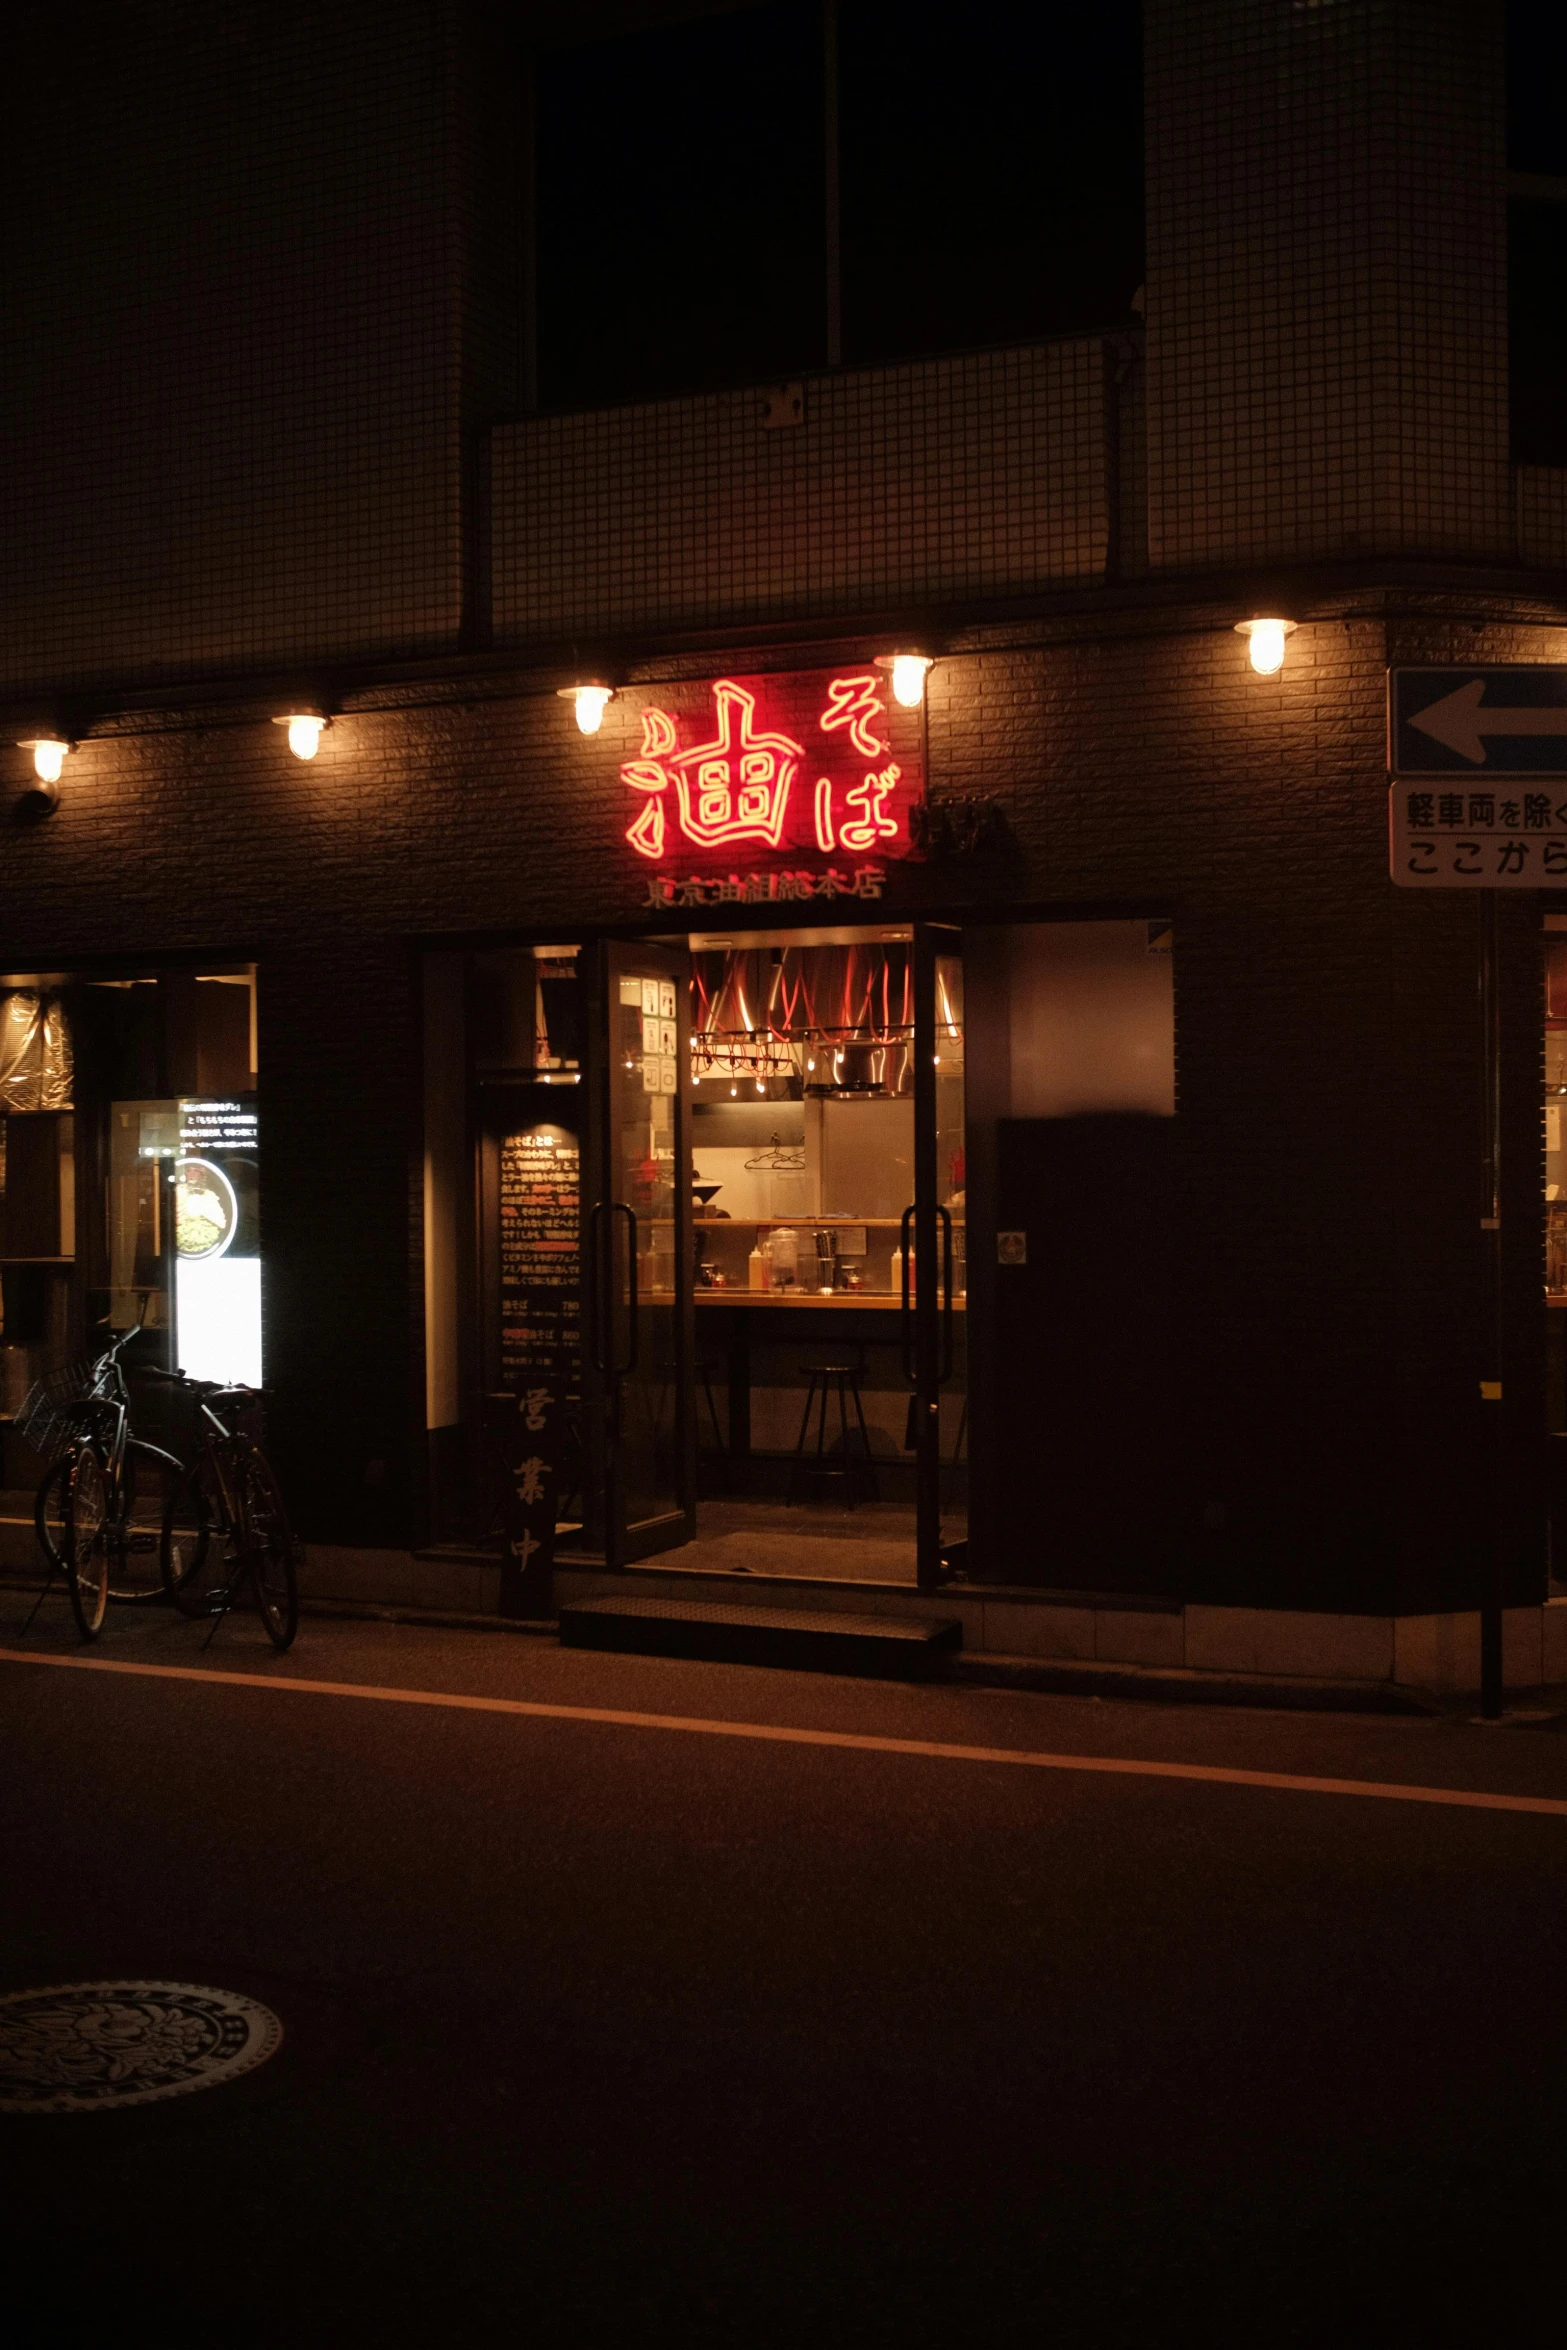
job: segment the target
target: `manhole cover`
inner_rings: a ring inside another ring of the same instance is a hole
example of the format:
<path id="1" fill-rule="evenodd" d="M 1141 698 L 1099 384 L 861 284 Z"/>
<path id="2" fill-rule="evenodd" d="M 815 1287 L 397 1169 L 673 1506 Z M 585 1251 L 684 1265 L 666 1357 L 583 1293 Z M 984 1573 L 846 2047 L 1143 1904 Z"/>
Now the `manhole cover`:
<path id="1" fill-rule="evenodd" d="M 282 2043 L 282 2026 L 276 2014 L 256 2001 L 231 1991 L 174 1982 L 111 1981 L 53 1986 L 0 1995 L 0 2113 L 53 2113 L 109 2109 L 151 2102 L 222 2084 L 266 2061 Z"/>

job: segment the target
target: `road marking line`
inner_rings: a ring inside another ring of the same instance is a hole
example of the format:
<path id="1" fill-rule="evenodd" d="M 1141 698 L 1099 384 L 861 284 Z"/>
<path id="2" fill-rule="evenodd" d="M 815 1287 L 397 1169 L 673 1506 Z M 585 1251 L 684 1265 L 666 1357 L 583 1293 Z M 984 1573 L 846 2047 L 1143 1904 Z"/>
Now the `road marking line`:
<path id="1" fill-rule="evenodd" d="M 1187 1781 L 1482 1810 L 1567 1817 L 1567 1799 L 1269 1772 L 1211 1765 L 1045 1752 L 632 1711 L 266 1674 L 0 1649 L 0 1661 L 141 1677 L 219 1684 L 249 1690 L 285 1691 L 427 1707 L 873 1753 L 1068 1772 Z"/>

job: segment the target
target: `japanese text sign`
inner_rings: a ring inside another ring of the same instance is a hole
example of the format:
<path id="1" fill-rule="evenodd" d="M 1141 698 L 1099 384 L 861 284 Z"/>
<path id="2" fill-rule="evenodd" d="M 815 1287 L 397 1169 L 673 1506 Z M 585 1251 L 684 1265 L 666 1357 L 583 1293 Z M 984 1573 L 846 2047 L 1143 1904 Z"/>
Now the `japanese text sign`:
<path id="1" fill-rule="evenodd" d="M 1512 785 L 1442 789 L 1395 779 L 1390 792 L 1391 878 L 1402 887 L 1567 888 L 1567 781 L 1533 791 Z"/>
<path id="2" fill-rule="evenodd" d="M 923 713 L 893 700 L 885 673 L 868 663 L 837 670 L 679 682 L 647 690 L 635 713 L 640 739 L 636 755 L 621 762 L 626 841 L 649 877 L 649 903 L 716 902 L 720 891 L 756 900 L 823 895 L 880 895 L 881 862 L 912 854 L 910 812 L 924 790 Z M 733 861 L 735 871 L 702 871 Z"/>
<path id="3" fill-rule="evenodd" d="M 1415 888 L 1567 888 L 1567 666 L 1516 664 L 1472 667 L 1409 667 L 1390 670 L 1388 715 L 1390 867 L 1395 884 Z"/>

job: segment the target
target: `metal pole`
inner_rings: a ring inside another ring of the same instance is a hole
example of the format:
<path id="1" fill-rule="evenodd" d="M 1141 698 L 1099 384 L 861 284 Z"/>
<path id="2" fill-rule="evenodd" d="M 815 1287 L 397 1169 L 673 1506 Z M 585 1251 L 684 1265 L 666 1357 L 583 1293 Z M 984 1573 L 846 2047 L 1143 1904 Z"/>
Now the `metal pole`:
<path id="1" fill-rule="evenodd" d="M 1496 891 L 1487 887 L 1479 892 L 1479 1003 L 1482 1033 L 1482 1149 L 1481 1230 L 1483 1269 L 1483 1312 L 1480 1385 L 1486 1470 L 1486 1542 L 1480 1612 L 1481 1654 L 1481 1710 L 1484 1720 L 1499 1720 L 1503 1710 L 1503 1514 L 1504 1496 L 1502 1346 L 1501 1157 L 1501 1034 Z"/>
<path id="2" fill-rule="evenodd" d="M 917 1578 L 920 1590 L 934 1590 L 940 1586 L 940 1433 L 938 1365 L 940 1343 L 936 1200 L 938 1172 L 935 1031 L 936 956 L 934 935 L 927 922 L 914 923 L 914 1151 L 915 1215 L 913 1219 L 916 1429 Z"/>

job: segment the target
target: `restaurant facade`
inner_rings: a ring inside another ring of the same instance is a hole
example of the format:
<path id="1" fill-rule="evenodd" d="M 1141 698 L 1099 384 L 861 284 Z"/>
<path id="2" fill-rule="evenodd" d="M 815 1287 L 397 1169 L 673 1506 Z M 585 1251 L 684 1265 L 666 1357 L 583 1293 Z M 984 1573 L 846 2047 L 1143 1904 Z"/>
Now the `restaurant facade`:
<path id="1" fill-rule="evenodd" d="M 563 1597 L 627 1590 L 956 1618 L 968 1647 L 1096 1665 L 1455 1685 L 1478 1678 L 1478 1595 L 1500 1513 L 1511 1683 L 1567 1679 L 1554 1462 L 1567 1433 L 1567 1249 L 1556 1229 L 1558 1028 L 1567 1035 L 1567 891 L 1499 891 L 1502 1401 L 1488 1405 L 1478 894 L 1389 870 L 1389 672 L 1561 661 L 1567 620 L 1567 467 L 1513 461 L 1505 300 L 1508 202 L 1560 203 L 1567 184 L 1509 181 L 1501 19 L 1461 5 L 1151 5 L 1144 10 L 1146 271 L 1124 326 L 611 406 L 550 410 L 517 396 L 492 193 L 498 53 L 482 13 L 396 11 L 325 187 L 296 94 L 281 193 L 226 56 L 192 55 L 182 104 L 221 87 L 247 306 L 220 354 L 164 286 L 110 375 L 102 291 L 66 326 L 53 405 L 23 401 L 4 637 L 14 770 L 0 890 L 6 1415 L 35 1378 L 138 1319 L 147 1360 L 266 1383 L 268 1438 L 307 1547 L 306 1598 L 475 1616 L 548 1616 Z M 271 267 L 291 222 L 331 216 L 366 247 L 320 262 L 303 326 Z M 82 198 L 36 269 L 81 275 L 107 229 Z M 105 95 L 147 233 L 165 204 Z M 8 1426 L 5 1486 L 23 1496 L 38 1467 Z M 268 104 L 299 78 L 275 55 Z"/>

